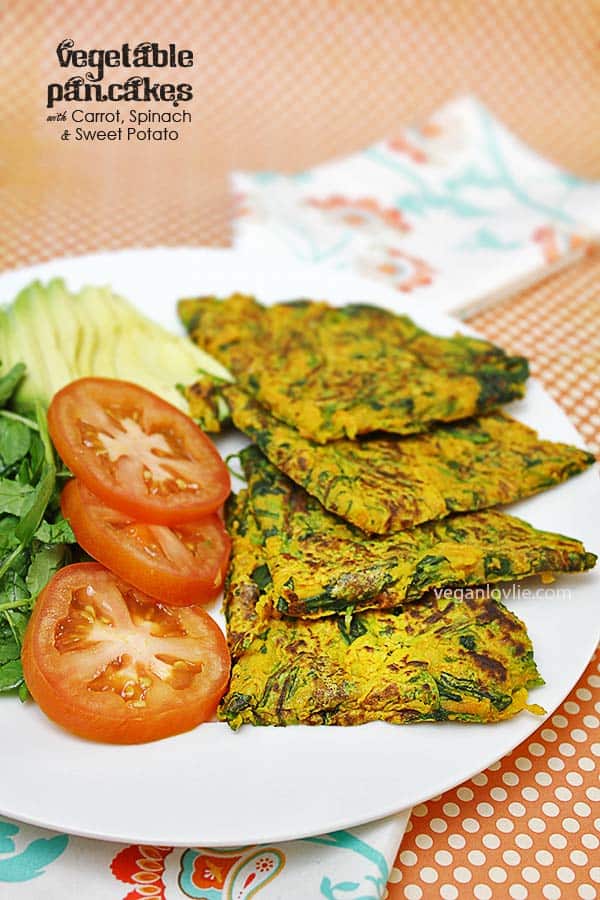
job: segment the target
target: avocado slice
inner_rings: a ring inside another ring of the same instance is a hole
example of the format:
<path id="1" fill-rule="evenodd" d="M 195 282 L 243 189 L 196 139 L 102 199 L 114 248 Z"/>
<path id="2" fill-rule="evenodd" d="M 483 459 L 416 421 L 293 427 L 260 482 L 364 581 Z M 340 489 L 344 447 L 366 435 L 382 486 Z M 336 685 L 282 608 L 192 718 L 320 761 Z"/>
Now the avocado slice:
<path id="1" fill-rule="evenodd" d="M 47 292 L 51 286 L 44 288 L 40 282 L 34 282 L 21 291 L 13 303 L 6 311 L 6 331 L 7 351 L 2 361 L 2 375 L 18 361 L 26 362 L 27 373 L 13 397 L 13 404 L 24 413 L 31 414 L 38 403 L 46 405 L 50 396 L 74 378 L 58 347 L 54 330 L 49 323 L 44 310 Z"/>

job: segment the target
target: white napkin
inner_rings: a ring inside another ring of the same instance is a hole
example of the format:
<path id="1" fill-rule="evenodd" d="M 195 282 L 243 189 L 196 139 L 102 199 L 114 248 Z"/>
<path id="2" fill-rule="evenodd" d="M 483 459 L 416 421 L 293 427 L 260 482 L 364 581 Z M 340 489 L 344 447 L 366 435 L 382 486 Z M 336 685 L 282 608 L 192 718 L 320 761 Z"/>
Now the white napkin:
<path id="1" fill-rule="evenodd" d="M 265 900 L 379 900 L 384 897 L 389 873 L 408 820 L 408 812 L 348 831 L 276 845 L 216 850 L 197 848 L 189 849 L 133 845 L 128 846 L 58 834 L 0 818 L 0 900 L 29 900 L 33 897 L 42 897 L 46 900 L 133 900 L 244 900 L 253 896 Z"/>
<path id="2" fill-rule="evenodd" d="M 234 237 L 235 247 L 250 251 L 288 253 L 297 261 L 349 269 L 387 283 L 409 298 L 440 311 L 462 314 L 495 301 L 542 278 L 580 257 L 600 233 L 600 183 L 586 182 L 552 165 L 519 140 L 473 98 L 463 97 L 448 103 L 419 128 L 409 128 L 361 151 L 294 175 L 233 172 L 232 181 L 237 203 Z"/>

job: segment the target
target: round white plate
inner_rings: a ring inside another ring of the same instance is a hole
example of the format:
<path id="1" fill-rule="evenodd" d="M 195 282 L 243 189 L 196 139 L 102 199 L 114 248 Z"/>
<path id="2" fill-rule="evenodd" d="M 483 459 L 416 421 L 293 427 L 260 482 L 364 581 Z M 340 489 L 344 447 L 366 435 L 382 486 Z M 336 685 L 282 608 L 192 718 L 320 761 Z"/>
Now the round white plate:
<path id="1" fill-rule="evenodd" d="M 461 783 L 507 753 L 540 726 L 541 719 L 525 712 L 510 721 L 488 726 L 445 723 L 400 726 L 378 723 L 357 727 L 244 727 L 235 734 L 224 723 L 208 723 L 189 733 L 151 744 L 121 747 L 89 743 L 65 733 L 46 719 L 33 702 L 23 705 L 16 699 L 0 696 L 0 733 L 2 737 L 2 766 L 0 774 L 0 812 L 39 825 L 92 837 L 145 844 L 227 846 L 286 840 L 352 826 L 410 807 Z M 0 302 L 7 302 L 33 278 L 64 277 L 72 290 L 86 284 L 109 284 L 162 324 L 179 330 L 174 305 L 179 297 L 208 293 L 252 292 L 265 301 L 302 297 L 325 298 L 335 302 L 368 301 L 408 311 L 422 325 L 436 333 L 451 334 L 464 327 L 449 318 L 430 312 L 375 284 L 342 274 L 293 270 L 274 259 L 249 258 L 234 251 L 193 249 L 116 252 L 57 261 L 0 276 Z M 598 640 L 598 595 L 600 571 L 560 578 L 543 597 L 507 599 L 507 603 L 527 624 L 546 685 L 533 691 L 530 699 L 553 711 L 584 670 Z M 537 527 L 576 536 L 597 552 L 600 527 L 600 498 L 596 471 L 591 471 L 511 508 Z M 547 437 L 581 445 L 582 440 L 541 386 L 531 382 L 526 400 L 513 404 L 512 412 Z M 219 444 L 224 453 L 240 448 L 245 440 L 231 436 Z M 527 584 L 535 592 L 541 583 L 535 579 Z"/>

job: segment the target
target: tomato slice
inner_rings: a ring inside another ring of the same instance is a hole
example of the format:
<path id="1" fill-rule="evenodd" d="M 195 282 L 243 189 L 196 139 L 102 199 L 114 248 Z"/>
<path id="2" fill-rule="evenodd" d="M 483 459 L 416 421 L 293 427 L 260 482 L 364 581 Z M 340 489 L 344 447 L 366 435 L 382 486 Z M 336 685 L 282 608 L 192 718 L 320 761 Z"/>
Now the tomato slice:
<path id="1" fill-rule="evenodd" d="M 144 522 L 168 524 L 192 521 L 220 507 L 230 491 L 230 478 L 226 467 L 213 444 L 193 421 L 182 412 L 142 387 L 123 381 L 101 378 L 82 378 L 67 385 L 54 396 L 48 411 L 48 424 L 51 437 L 65 464 L 99 497 L 112 507 Z"/>
<path id="2" fill-rule="evenodd" d="M 87 739 L 116 743 L 139 743 L 158 739 L 189 730 L 212 716 L 228 682 L 230 661 L 225 638 L 217 625 L 201 607 L 181 607 L 173 609 L 155 602 L 96 563 L 81 563 L 61 568 L 38 597 L 23 641 L 22 660 L 26 685 L 44 713 L 62 727 Z"/>
<path id="3" fill-rule="evenodd" d="M 77 479 L 72 479 L 64 488 L 61 499 L 63 515 L 69 520 L 79 544 L 94 558 L 144 593 L 168 605 L 188 605 L 205 603 L 218 595 L 223 584 L 230 552 L 231 543 L 220 517 L 215 513 L 195 522 L 171 526 L 140 523 L 108 506 Z"/>

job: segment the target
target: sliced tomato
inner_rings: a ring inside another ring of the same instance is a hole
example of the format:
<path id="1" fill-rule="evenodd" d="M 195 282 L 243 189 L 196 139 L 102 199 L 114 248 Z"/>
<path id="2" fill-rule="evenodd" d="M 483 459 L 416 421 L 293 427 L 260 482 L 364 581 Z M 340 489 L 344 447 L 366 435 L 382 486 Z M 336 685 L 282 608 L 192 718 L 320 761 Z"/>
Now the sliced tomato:
<path id="1" fill-rule="evenodd" d="M 230 478 L 226 467 L 213 444 L 193 421 L 182 412 L 142 387 L 123 381 L 100 378 L 83 378 L 69 384 L 54 396 L 48 412 L 48 424 L 51 437 L 65 464 L 99 497 L 112 507 L 145 522 L 167 524 L 192 521 L 220 507 L 230 491 Z"/>
<path id="2" fill-rule="evenodd" d="M 140 523 L 128 516 L 109 507 L 77 479 L 72 479 L 64 488 L 61 499 L 63 515 L 69 520 L 79 544 L 95 559 L 143 592 L 168 605 L 185 605 L 202 604 L 216 597 L 222 587 L 230 552 L 231 543 L 220 517 L 215 513 L 195 522 L 171 526 Z"/>
<path id="3" fill-rule="evenodd" d="M 63 567 L 52 579 L 37 599 L 23 642 L 22 659 L 26 685 L 44 713 L 62 727 L 87 739 L 116 743 L 139 743 L 158 739 L 189 730 L 212 716 L 228 682 L 230 661 L 225 638 L 217 625 L 201 607 L 170 608 L 155 602 L 95 562 Z"/>

